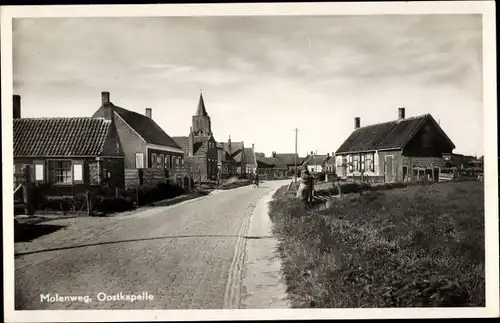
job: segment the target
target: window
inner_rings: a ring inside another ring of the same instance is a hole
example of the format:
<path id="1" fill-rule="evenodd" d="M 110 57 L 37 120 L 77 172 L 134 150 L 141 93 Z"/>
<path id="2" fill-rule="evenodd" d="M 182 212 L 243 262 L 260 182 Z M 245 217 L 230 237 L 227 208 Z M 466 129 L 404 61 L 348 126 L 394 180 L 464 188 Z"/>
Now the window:
<path id="1" fill-rule="evenodd" d="M 156 164 L 158 164 L 158 168 L 163 168 L 164 166 L 164 155 L 162 154 L 158 156 L 157 159 L 158 163 Z"/>
<path id="2" fill-rule="evenodd" d="M 49 161 L 49 166 L 51 177 L 51 182 L 58 184 L 72 184 L 72 168 L 71 161 Z"/>
<path id="3" fill-rule="evenodd" d="M 357 171 L 361 169 L 360 168 L 359 162 L 360 156 L 358 155 L 354 155 L 353 158 L 353 171 Z"/>
<path id="4" fill-rule="evenodd" d="M 181 166 L 184 167 L 184 160 L 185 159 L 181 158 Z"/>
<path id="5" fill-rule="evenodd" d="M 144 168 L 144 157 L 143 153 L 136 153 L 136 168 Z"/>
<path id="6" fill-rule="evenodd" d="M 35 161 L 34 164 L 35 177 L 35 181 L 39 182 L 43 182 L 45 177 L 45 165 L 44 161 Z"/>
<path id="7" fill-rule="evenodd" d="M 360 170 L 364 171 L 365 169 L 365 155 L 361 155 L 361 159 Z"/>
<path id="8" fill-rule="evenodd" d="M 349 171 L 351 171 L 351 173 L 354 169 L 353 156 L 351 155 L 349 155 Z"/>
<path id="9" fill-rule="evenodd" d="M 164 168 L 170 168 L 170 156 L 166 155 L 164 157 Z"/>
<path id="10" fill-rule="evenodd" d="M 83 162 L 73 163 L 73 178 L 74 182 L 78 182 L 83 183 Z"/>
<path id="11" fill-rule="evenodd" d="M 155 153 L 154 153 L 152 154 L 151 155 L 151 168 L 156 168 L 157 166 L 157 158 Z"/>
<path id="12" fill-rule="evenodd" d="M 366 157 L 365 162 L 366 165 L 365 170 L 373 172 L 374 170 L 374 153 L 369 153 L 365 155 L 367 156 Z"/>

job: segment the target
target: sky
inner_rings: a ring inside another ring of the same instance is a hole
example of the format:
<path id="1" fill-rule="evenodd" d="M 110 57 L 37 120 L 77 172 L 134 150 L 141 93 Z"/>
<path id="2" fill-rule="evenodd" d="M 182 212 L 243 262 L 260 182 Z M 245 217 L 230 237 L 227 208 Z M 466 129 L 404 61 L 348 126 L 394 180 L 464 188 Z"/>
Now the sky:
<path id="1" fill-rule="evenodd" d="M 407 117 L 429 113 L 437 120 L 456 146 L 455 152 L 481 156 L 483 152 L 482 28 L 481 15 L 430 15 L 294 16 L 76 18 L 16 18 L 13 22 L 13 61 L 14 93 L 22 96 L 22 117 L 91 116 L 101 105 L 101 91 L 109 91 L 113 104 L 141 113 L 151 107 L 153 119 L 171 136 L 187 136 L 201 91 L 212 122 L 212 130 L 217 141 L 243 141 L 248 148 L 253 143 L 257 152 L 293 153 L 295 149 L 295 128 L 298 128 L 298 151 L 301 156 L 313 150 L 319 154 L 333 153 L 353 131 L 355 117 L 360 117 L 362 126 L 397 119 L 399 105 L 405 107 Z"/>

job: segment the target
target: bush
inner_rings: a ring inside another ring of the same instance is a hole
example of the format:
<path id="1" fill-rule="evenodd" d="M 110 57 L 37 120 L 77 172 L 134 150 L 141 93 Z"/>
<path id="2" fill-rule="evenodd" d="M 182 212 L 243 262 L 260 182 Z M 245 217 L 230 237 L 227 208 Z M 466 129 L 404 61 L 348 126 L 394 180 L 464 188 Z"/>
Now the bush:
<path id="1" fill-rule="evenodd" d="M 287 288 L 293 307 L 343 308 L 372 307 L 446 307 L 485 306 L 484 229 L 484 186 L 477 182 L 452 182 L 436 185 L 417 185 L 383 191 L 402 184 L 396 184 L 335 201 L 328 209 L 312 212 L 295 200 L 288 198 L 282 188 L 270 205 L 270 216 L 274 223 L 273 230 L 279 239 L 279 251 L 283 260 L 282 266 Z"/>
<path id="2" fill-rule="evenodd" d="M 95 197 L 94 211 L 101 212 L 106 214 L 111 213 L 128 211 L 134 209 L 135 207 L 130 199 L 126 198 L 118 197 L 120 198 L 112 197 Z"/>
<path id="3" fill-rule="evenodd" d="M 78 194 L 74 196 L 47 196 L 43 197 L 37 196 L 35 199 L 35 204 L 37 209 L 47 211 L 79 211 L 84 209 L 86 202 L 86 196 L 83 194 Z"/>
<path id="4" fill-rule="evenodd" d="M 151 188 L 141 189 L 139 191 L 139 205 L 145 205 L 153 203 L 159 201 L 172 198 L 178 196 L 185 194 L 186 192 L 183 188 L 179 186 L 166 183 L 161 183 Z M 137 193 L 135 189 L 123 191 L 122 196 L 126 198 L 130 201 L 136 201 L 137 197 Z"/>

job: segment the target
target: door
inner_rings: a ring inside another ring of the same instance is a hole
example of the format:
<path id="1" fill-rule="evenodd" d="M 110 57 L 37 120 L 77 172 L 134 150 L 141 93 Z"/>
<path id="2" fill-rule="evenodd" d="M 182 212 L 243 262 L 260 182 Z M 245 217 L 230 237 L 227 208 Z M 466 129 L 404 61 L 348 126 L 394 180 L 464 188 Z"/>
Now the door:
<path id="1" fill-rule="evenodd" d="M 392 182 L 393 180 L 393 173 L 394 169 L 393 164 L 393 156 L 391 155 L 385 157 L 386 173 L 385 171 L 386 178 L 386 182 Z"/>

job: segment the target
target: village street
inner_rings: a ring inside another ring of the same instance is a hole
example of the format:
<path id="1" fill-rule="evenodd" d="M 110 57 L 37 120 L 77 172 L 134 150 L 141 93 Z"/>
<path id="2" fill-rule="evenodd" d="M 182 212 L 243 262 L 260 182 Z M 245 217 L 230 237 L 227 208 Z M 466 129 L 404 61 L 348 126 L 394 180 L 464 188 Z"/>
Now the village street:
<path id="1" fill-rule="evenodd" d="M 40 225 L 64 226 L 59 230 L 27 242 L 15 243 L 16 309 L 182 309 L 263 308 L 286 307 L 284 287 L 278 280 L 279 261 L 274 258 L 276 242 L 271 236 L 266 206 L 273 192 L 281 186 L 287 185 L 288 181 L 264 182 L 259 188 L 248 186 L 213 194 L 173 206 L 153 208 L 138 212 L 110 217 L 84 217 L 54 220 Z M 81 300 L 76 299 L 50 302 L 56 297 L 82 296 Z M 141 296 L 142 300 L 123 300 L 127 295 Z"/>

